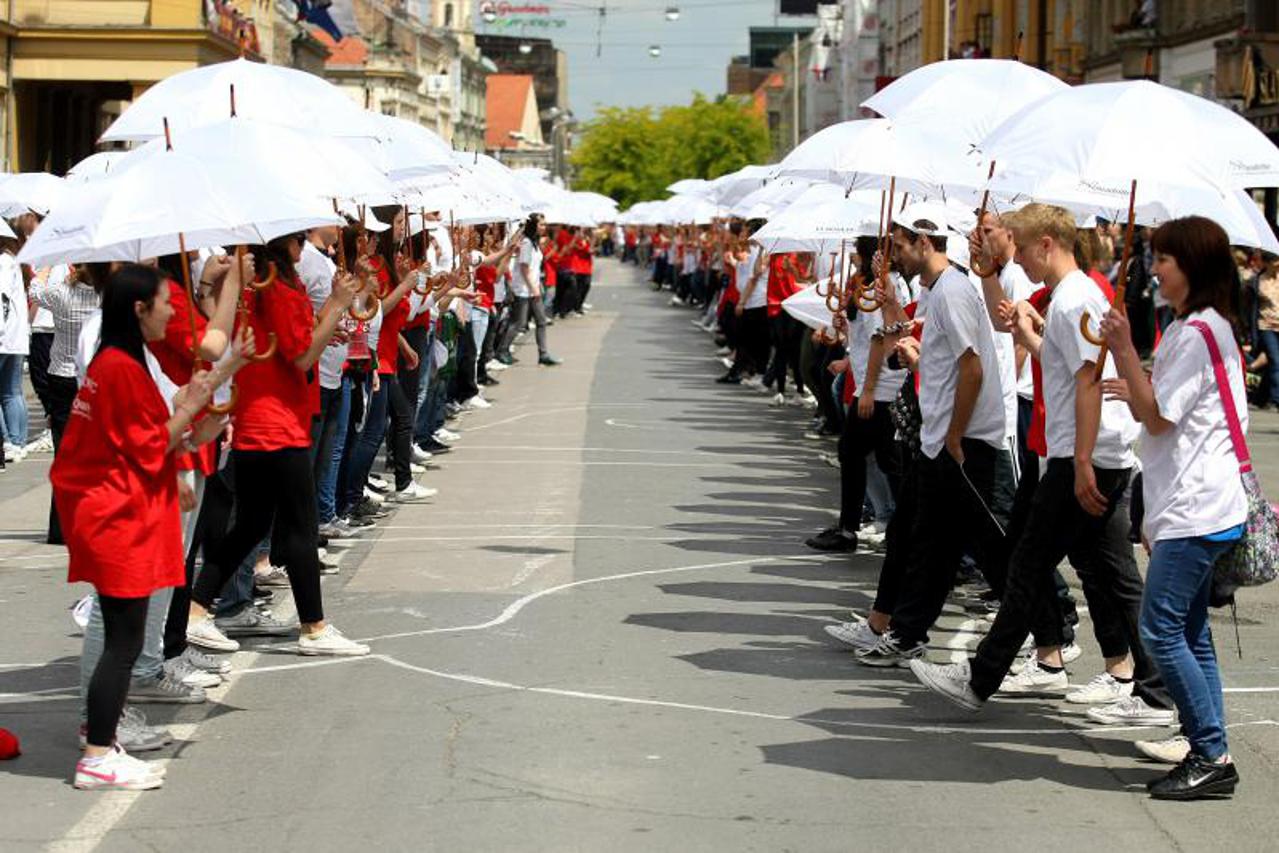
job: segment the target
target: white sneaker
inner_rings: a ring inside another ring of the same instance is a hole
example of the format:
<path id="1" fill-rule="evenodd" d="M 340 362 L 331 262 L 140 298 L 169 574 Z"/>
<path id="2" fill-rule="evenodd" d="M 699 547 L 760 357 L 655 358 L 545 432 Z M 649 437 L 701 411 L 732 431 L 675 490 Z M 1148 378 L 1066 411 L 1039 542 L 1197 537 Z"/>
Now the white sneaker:
<path id="1" fill-rule="evenodd" d="M 392 484 L 380 475 L 371 473 L 368 478 L 366 486 L 381 494 L 384 494 L 392 490 Z"/>
<path id="2" fill-rule="evenodd" d="M 762 380 L 758 375 L 751 375 L 742 380 L 741 385 L 756 390 L 762 390 L 764 387 Z"/>
<path id="3" fill-rule="evenodd" d="M 422 449 L 415 444 L 411 444 L 411 458 L 414 463 L 424 464 L 433 458 L 431 453 Z"/>
<path id="4" fill-rule="evenodd" d="M 999 688 L 999 693 L 1022 694 L 1052 694 L 1064 692 L 1069 688 L 1068 677 L 1064 669 L 1055 673 L 1051 673 L 1042 668 L 1037 657 L 1033 657 L 1025 663 L 1020 672 L 1015 675 L 1009 675 L 1004 678 Z"/>
<path id="5" fill-rule="evenodd" d="M 186 636 L 187 642 L 198 647 L 216 651 L 231 652 L 238 651 L 240 647 L 239 643 L 223 634 L 215 624 L 211 616 L 206 616 L 200 619 L 190 620 L 187 627 Z"/>
<path id="6" fill-rule="evenodd" d="M 420 502 L 433 497 L 438 494 L 438 490 L 433 488 L 423 486 L 412 481 L 405 489 L 396 491 L 391 498 L 398 503 L 411 503 Z"/>
<path id="7" fill-rule="evenodd" d="M 24 455 L 29 455 L 35 453 L 47 453 L 53 451 L 53 442 L 51 430 L 46 429 L 37 438 L 26 445 L 24 449 Z"/>
<path id="8" fill-rule="evenodd" d="M 484 365 L 487 372 L 499 372 L 507 370 L 509 366 L 495 359 L 491 359 Z"/>
<path id="9" fill-rule="evenodd" d="M 233 668 L 230 661 L 209 655 L 192 646 L 188 646 L 181 656 L 191 667 L 222 676 L 229 674 Z"/>
<path id="10" fill-rule="evenodd" d="M 718 359 L 721 364 L 727 369 L 732 369 L 735 364 L 734 358 L 726 356 Z"/>
<path id="11" fill-rule="evenodd" d="M 1131 696 L 1133 685 L 1131 681 L 1126 683 L 1120 682 L 1107 672 L 1103 672 L 1095 677 L 1083 687 L 1074 690 L 1066 694 L 1065 701 L 1074 704 L 1111 704 Z"/>
<path id="12" fill-rule="evenodd" d="M 196 668 L 186 661 L 181 655 L 164 662 L 163 667 L 169 678 L 191 687 L 208 688 L 219 686 L 222 682 L 222 676 Z"/>
<path id="13" fill-rule="evenodd" d="M 1115 724 L 1162 726 L 1172 725 L 1175 721 L 1176 715 L 1172 710 L 1153 708 L 1138 696 L 1131 696 L 1106 706 L 1090 708 L 1087 712 L 1088 719 L 1106 725 Z"/>
<path id="14" fill-rule="evenodd" d="M 411 474 L 416 475 L 423 474 L 426 470 L 425 466 L 419 464 L 411 461 L 409 467 Z"/>
<path id="15" fill-rule="evenodd" d="M 82 790 L 147 790 L 162 787 L 164 779 L 163 769 L 133 758 L 117 745 L 112 748 L 110 752 L 98 759 L 83 757 L 77 762 L 73 786 Z"/>
<path id="16" fill-rule="evenodd" d="M 716 353 L 717 356 L 729 356 L 733 354 L 734 351 L 731 347 L 725 346 L 719 348 Z"/>
<path id="17" fill-rule="evenodd" d="M 255 573 L 254 581 L 258 586 L 267 587 L 286 588 L 291 586 L 286 569 L 282 567 L 272 565 L 265 572 Z"/>
<path id="18" fill-rule="evenodd" d="M 772 397 L 769 404 L 776 407 L 784 406 L 786 403 L 785 395 L 779 392 Z"/>
<path id="19" fill-rule="evenodd" d="M 1188 739 L 1183 735 L 1179 734 L 1163 740 L 1153 741 L 1136 741 L 1134 745 L 1141 754 L 1157 762 L 1174 765 L 1179 764 L 1186 758 L 1190 751 L 1190 745 Z"/>
<path id="20" fill-rule="evenodd" d="M 860 541 L 869 544 L 875 544 L 882 543 L 886 536 L 887 523 L 880 521 L 874 521 L 862 525 L 857 532 L 857 536 Z"/>
<path id="21" fill-rule="evenodd" d="M 1066 645 L 1062 646 L 1060 651 L 1062 658 L 1064 664 L 1069 664 L 1079 659 L 1082 655 L 1082 648 L 1074 641 Z"/>
<path id="22" fill-rule="evenodd" d="M 492 407 L 492 403 L 488 401 L 480 395 L 476 394 L 465 401 L 462 405 L 464 410 L 472 411 L 488 409 Z"/>
<path id="23" fill-rule="evenodd" d="M 442 427 L 434 433 L 434 438 L 442 443 L 449 443 L 461 439 L 461 434 L 455 431 Z"/>
<path id="24" fill-rule="evenodd" d="M 973 691 L 970 684 L 971 676 L 969 661 L 956 664 L 945 665 L 931 664 L 919 658 L 909 661 L 910 670 L 922 684 L 967 711 L 976 712 L 980 710 L 984 703 Z"/>
<path id="25" fill-rule="evenodd" d="M 370 488 L 366 487 L 364 490 L 364 495 L 372 504 L 380 506 L 385 502 L 386 497 Z"/>
<path id="26" fill-rule="evenodd" d="M 835 639 L 856 649 L 867 650 L 878 644 L 881 635 L 873 630 L 867 620 L 862 619 L 824 626 L 825 632 Z"/>
<path id="27" fill-rule="evenodd" d="M 23 461 L 26 455 L 25 448 L 16 445 L 6 441 L 3 445 L 6 463 L 15 463 Z"/>
<path id="28" fill-rule="evenodd" d="M 369 646 L 355 642 L 346 638 L 334 625 L 328 624 L 318 633 L 312 635 L 300 634 L 298 642 L 298 652 L 303 655 L 348 656 L 361 656 L 369 654 Z"/>

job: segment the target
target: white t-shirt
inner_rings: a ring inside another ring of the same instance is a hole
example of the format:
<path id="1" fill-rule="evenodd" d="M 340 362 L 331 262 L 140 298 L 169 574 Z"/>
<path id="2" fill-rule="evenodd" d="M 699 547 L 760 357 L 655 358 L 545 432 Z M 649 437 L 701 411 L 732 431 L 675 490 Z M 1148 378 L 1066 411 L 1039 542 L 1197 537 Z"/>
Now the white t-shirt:
<path id="1" fill-rule="evenodd" d="M 304 285 L 317 317 L 332 292 L 332 284 L 337 268 L 333 261 L 308 240 L 304 244 L 296 270 Z M 342 368 L 347 359 L 349 345 L 334 338 L 321 354 L 318 366 L 319 379 L 321 388 L 332 390 L 341 387 Z M 339 326 L 346 324 L 350 317 L 348 312 L 340 322 Z"/>
<path id="2" fill-rule="evenodd" d="M 1088 362 L 1096 363 L 1099 347 L 1089 342 L 1080 334 L 1079 321 L 1085 310 L 1095 318 L 1101 318 L 1109 308 L 1105 295 L 1084 272 L 1076 270 L 1064 277 L 1054 288 L 1047 313 L 1040 357 L 1045 408 L 1045 436 L 1049 458 L 1072 458 L 1075 450 L 1076 422 L 1075 409 L 1077 372 Z M 1132 448 L 1140 429 L 1124 401 L 1103 401 L 1100 426 L 1092 458 L 1097 467 L 1112 469 L 1130 468 L 1136 463 Z M 1117 377 L 1113 360 L 1107 357 L 1103 378 Z"/>
<path id="3" fill-rule="evenodd" d="M 543 254 L 540 248 L 534 240 L 524 237 L 521 242 L 517 257 L 512 269 L 512 292 L 518 298 L 530 297 L 533 287 L 540 286 L 543 260 Z M 527 264 L 528 278 L 525 278 L 524 269 Z"/>
<path id="4" fill-rule="evenodd" d="M 849 310 L 848 355 L 854 383 L 860 399 L 868 368 L 872 333 L 883 325 L 882 309 L 869 312 L 863 312 L 850 303 Z M 883 353 L 884 358 L 873 394 L 874 400 L 878 402 L 890 402 L 895 399 L 908 375 L 907 369 L 889 369 L 886 362 L 893 350 L 886 348 Z M 895 286 L 899 303 L 905 305 L 910 301 L 905 282 L 900 276 L 892 275 L 889 282 Z"/>
<path id="5" fill-rule="evenodd" d="M 958 377 L 958 359 L 969 349 L 979 357 L 983 379 L 964 437 L 984 441 L 996 447 L 1003 447 L 1007 427 L 1000 370 L 992 328 L 982 295 L 968 276 L 949 265 L 933 284 L 929 292 L 926 323 L 923 332 L 920 361 L 921 451 L 932 460 L 942 451 L 951 420 Z"/>
<path id="6" fill-rule="evenodd" d="M 1247 519 L 1247 504 L 1209 352 L 1201 332 L 1178 319 L 1165 331 L 1155 355 L 1152 377 L 1155 398 L 1162 417 L 1176 426 L 1158 437 L 1142 429 L 1140 443 L 1145 511 L 1144 528 L 1149 541 L 1207 535 L 1241 524 Z M 1228 322 L 1211 308 L 1185 318 L 1204 322 L 1212 331 L 1222 355 L 1241 428 L 1248 431 L 1248 413 L 1239 352 Z"/>
<path id="7" fill-rule="evenodd" d="M 999 369 L 999 376 L 1005 420 L 1005 438 L 1010 440 L 1017 435 L 1018 412 L 1017 389 L 1018 383 L 1015 346 L 1011 333 L 996 331 L 992 323 L 991 327 Z M 982 298 L 983 309 L 987 308 L 981 279 L 970 271 L 967 276 Z M 989 313 L 987 309 L 987 318 L 989 323 Z"/>
<path id="8" fill-rule="evenodd" d="M 29 305 L 20 267 L 13 255 L 6 252 L 0 255 L 0 354 L 29 354 L 30 330 Z"/>
<path id="9" fill-rule="evenodd" d="M 737 265 L 737 286 L 740 294 L 744 295 L 759 259 L 761 250 L 757 245 L 751 245 L 748 258 Z M 765 307 L 767 303 L 767 269 L 763 269 L 760 274 L 754 289 L 743 304 L 743 310 Z"/>
<path id="10" fill-rule="evenodd" d="M 1027 300 L 1040 288 L 1033 284 L 1020 266 L 1010 260 L 1003 268 L 999 275 L 999 282 L 1005 297 L 1015 303 Z M 1029 355 L 1024 359 L 1021 370 L 1018 372 L 1016 390 L 1018 396 L 1026 400 L 1032 400 L 1034 395 L 1032 360 Z"/>

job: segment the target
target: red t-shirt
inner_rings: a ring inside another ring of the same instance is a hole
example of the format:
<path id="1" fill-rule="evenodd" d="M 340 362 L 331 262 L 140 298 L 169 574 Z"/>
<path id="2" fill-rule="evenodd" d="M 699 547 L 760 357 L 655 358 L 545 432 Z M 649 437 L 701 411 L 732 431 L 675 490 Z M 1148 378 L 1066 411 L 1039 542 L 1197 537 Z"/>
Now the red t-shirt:
<path id="1" fill-rule="evenodd" d="M 593 272 L 593 256 L 590 241 L 580 236 L 573 242 L 572 249 L 571 267 L 574 274 L 589 275 Z"/>
<path id="2" fill-rule="evenodd" d="M 556 249 L 555 254 L 558 270 L 571 273 L 575 272 L 571 265 L 573 261 L 570 246 L 573 241 L 572 235 L 564 228 L 557 232 L 554 243 Z"/>
<path id="3" fill-rule="evenodd" d="M 313 307 L 300 280 L 289 282 L 281 278 L 263 291 L 246 290 L 242 297 L 248 305 L 249 320 L 259 349 L 269 346 L 269 333 L 276 334 L 277 350 L 269 360 L 248 363 L 237 375 L 239 398 L 234 412 L 233 448 L 238 450 L 267 451 L 310 446 L 311 417 L 319 411 L 319 383 L 315 368 L 303 372 L 293 363 L 309 349 L 315 325 Z"/>
<path id="4" fill-rule="evenodd" d="M 477 306 L 491 312 L 495 303 L 497 268 L 491 265 L 482 265 L 475 272 L 476 289 L 479 296 Z"/>
<path id="5" fill-rule="evenodd" d="M 388 312 L 384 310 L 377 348 L 378 364 L 377 371 L 379 375 L 387 375 L 397 373 L 399 364 L 399 350 L 398 339 L 409 318 L 410 308 L 407 297 L 400 299 L 396 306 Z M 392 282 L 390 273 L 380 256 L 374 256 L 370 260 L 376 274 L 379 293 L 389 293 L 396 283 Z"/>
<path id="6" fill-rule="evenodd" d="M 802 289 L 795 275 L 783 269 L 783 260 L 789 258 L 793 267 L 802 274 L 806 268 L 795 253 L 772 255 L 769 260 L 769 271 L 767 283 L 767 316 L 771 318 L 779 315 L 782 311 L 781 303 L 787 298 Z"/>
<path id="7" fill-rule="evenodd" d="M 167 279 L 173 313 L 166 327 L 165 338 L 147 343 L 148 348 L 156 358 L 166 376 L 179 387 L 188 384 L 192 374 L 196 341 L 202 339 L 207 329 L 207 321 L 199 311 L 192 312 L 191 303 L 184 287 L 171 279 Z M 196 454 L 182 452 L 176 453 L 175 460 L 179 470 L 198 470 L 207 477 L 217 471 L 217 446 L 215 442 L 206 443 Z M 194 312 L 196 336 L 192 336 L 191 316 Z"/>
<path id="8" fill-rule="evenodd" d="M 185 566 L 177 484 L 177 468 L 168 447 L 169 410 L 148 369 L 123 350 L 110 347 L 102 349 L 89 365 L 85 379 L 76 396 L 62 442 L 50 472 L 53 494 L 67 543 L 70 558 L 68 581 L 89 581 L 102 595 L 140 599 L 158 589 L 185 584 Z"/>

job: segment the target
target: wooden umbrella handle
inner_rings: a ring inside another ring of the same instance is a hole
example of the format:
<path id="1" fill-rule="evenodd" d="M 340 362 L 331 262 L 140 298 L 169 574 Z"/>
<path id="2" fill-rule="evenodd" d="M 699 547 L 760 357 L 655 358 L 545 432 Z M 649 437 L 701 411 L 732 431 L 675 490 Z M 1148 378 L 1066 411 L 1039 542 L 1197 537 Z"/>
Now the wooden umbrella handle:
<path id="1" fill-rule="evenodd" d="M 232 384 L 230 388 L 230 396 L 227 402 L 220 404 L 215 404 L 211 403 L 205 407 L 205 411 L 213 415 L 225 415 L 234 410 L 238 402 L 239 392 L 238 385 Z"/>
<path id="2" fill-rule="evenodd" d="M 268 270 L 267 277 L 260 281 L 256 279 L 247 283 L 249 287 L 256 291 L 264 290 L 274 284 L 278 277 L 278 270 L 275 261 L 268 261 Z"/>

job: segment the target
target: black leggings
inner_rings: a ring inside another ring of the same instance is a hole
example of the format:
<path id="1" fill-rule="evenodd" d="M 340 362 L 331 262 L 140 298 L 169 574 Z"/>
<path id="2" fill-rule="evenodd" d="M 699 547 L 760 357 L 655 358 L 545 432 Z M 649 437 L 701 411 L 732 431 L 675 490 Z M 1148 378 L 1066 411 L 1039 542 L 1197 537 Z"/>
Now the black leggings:
<path id="1" fill-rule="evenodd" d="M 114 743 L 117 726 L 125 704 L 131 677 L 131 670 L 143 647 L 149 597 L 133 598 L 120 598 L 99 594 L 98 599 L 104 626 L 104 649 L 90 680 L 87 693 L 87 743 L 96 747 L 109 747 Z"/>
<path id="2" fill-rule="evenodd" d="M 78 384 L 75 378 L 61 377 L 50 374 L 45 377 L 45 398 L 48 408 L 48 415 L 54 446 L 55 458 L 71 414 L 73 403 L 78 391 Z M 65 544 L 55 504 L 51 498 L 47 536 L 47 544 Z"/>
<path id="3" fill-rule="evenodd" d="M 300 621 L 305 625 L 323 621 L 318 552 L 318 525 L 314 478 L 307 447 L 266 451 L 233 450 L 235 509 L 235 520 L 223 538 L 205 543 L 205 564 L 193 587 L 191 599 L 207 610 L 246 557 L 268 534 L 272 534 L 272 557 L 281 556 L 288 575 Z"/>
<path id="4" fill-rule="evenodd" d="M 380 380 L 388 385 L 388 406 L 389 428 L 387 432 L 386 439 L 394 471 L 395 487 L 397 491 L 408 488 L 412 481 L 410 448 L 412 440 L 414 410 L 397 375 L 382 375 Z"/>

